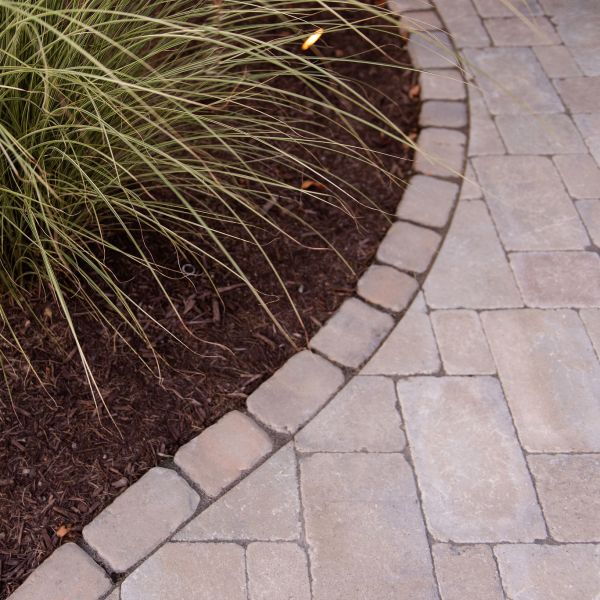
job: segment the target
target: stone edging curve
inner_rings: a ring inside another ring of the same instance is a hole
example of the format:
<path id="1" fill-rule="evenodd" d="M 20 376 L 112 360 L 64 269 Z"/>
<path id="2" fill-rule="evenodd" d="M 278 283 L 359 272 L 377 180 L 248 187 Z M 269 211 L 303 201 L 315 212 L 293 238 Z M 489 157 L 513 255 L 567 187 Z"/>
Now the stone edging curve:
<path id="1" fill-rule="evenodd" d="M 435 8 L 424 12 L 419 1 L 412 8 L 401 13 L 411 27 L 421 30 L 411 34 L 408 48 L 414 67 L 423 70 L 419 78 L 423 105 L 419 119 L 420 132 L 413 174 L 396 212 L 397 217 L 380 244 L 375 261 L 357 283 L 356 293 L 345 302 L 309 342 L 309 349 L 297 353 L 248 397 L 246 412 L 231 411 L 178 450 L 171 465 L 152 468 L 83 528 L 83 541 L 61 545 L 28 578 L 9 600 L 64 600 L 61 589 L 81 600 L 119 600 L 119 584 L 154 552 L 212 504 L 281 449 L 324 408 L 356 374 L 369 374 L 369 361 L 407 313 L 408 307 L 420 303 L 420 290 L 432 266 L 448 230 L 459 199 L 471 183 L 464 178 L 469 127 L 467 88 L 462 71 L 453 63 L 458 53 L 450 57 L 437 42 L 447 43 L 446 26 Z"/>

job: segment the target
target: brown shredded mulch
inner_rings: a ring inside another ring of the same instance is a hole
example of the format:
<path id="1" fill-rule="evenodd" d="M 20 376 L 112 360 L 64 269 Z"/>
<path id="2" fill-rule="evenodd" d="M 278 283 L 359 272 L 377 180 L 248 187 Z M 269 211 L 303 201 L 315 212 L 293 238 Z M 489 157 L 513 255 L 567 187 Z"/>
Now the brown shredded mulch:
<path id="1" fill-rule="evenodd" d="M 18 325 L 37 368 L 44 374 L 52 394 L 50 399 L 17 356 L 13 357 L 12 401 L 0 388 L 0 598 L 6 598 L 43 559 L 65 540 L 77 540 L 84 525 L 148 469 L 171 456 L 177 448 L 233 408 L 243 408 L 246 396 L 296 352 L 352 291 L 356 280 L 372 260 L 378 244 L 390 222 L 386 215 L 354 204 L 352 218 L 301 193 L 283 201 L 329 239 L 354 270 L 353 274 L 331 250 L 310 250 L 265 230 L 259 233 L 303 318 L 300 324 L 264 262 L 246 247 L 237 248 L 237 257 L 261 289 L 270 293 L 270 308 L 296 342 L 296 349 L 285 340 L 243 286 L 221 272 L 212 273 L 220 289 L 220 299 L 202 276 L 182 276 L 171 281 L 169 290 L 193 335 L 186 334 L 151 280 L 143 274 L 131 273 L 127 288 L 143 301 L 144 307 L 184 338 L 186 348 L 155 327 L 150 327 L 152 338 L 162 356 L 160 380 L 108 332 L 80 313 L 76 323 L 111 413 L 93 404 L 71 339 L 56 307 L 41 300 L 38 306 L 51 334 L 22 318 Z M 419 106 L 415 72 L 347 64 L 336 67 L 339 73 L 364 82 L 364 94 L 407 133 L 415 133 Z M 402 190 L 361 162 L 326 155 L 319 157 L 327 168 L 364 192 L 383 210 L 393 214 Z M 334 56 L 362 53 L 362 57 L 408 65 L 408 59 L 397 38 L 374 32 L 371 39 L 387 52 L 384 59 L 355 34 L 324 37 L 319 50 Z M 386 170 L 406 179 L 411 167 L 409 148 L 365 128 L 362 133 L 374 149 L 395 156 L 381 159 Z M 305 246 L 321 246 L 314 234 L 283 215 L 280 221 Z M 152 252 L 161 257 L 161 245 L 157 243 Z M 136 349 L 144 354 L 141 344 L 131 340 Z M 167 263 L 176 257 L 162 256 Z"/>

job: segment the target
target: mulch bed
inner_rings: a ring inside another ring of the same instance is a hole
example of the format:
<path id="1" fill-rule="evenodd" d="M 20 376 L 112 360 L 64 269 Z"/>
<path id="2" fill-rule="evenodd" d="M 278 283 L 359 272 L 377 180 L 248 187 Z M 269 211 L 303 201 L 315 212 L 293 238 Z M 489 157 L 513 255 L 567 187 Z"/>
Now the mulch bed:
<path id="1" fill-rule="evenodd" d="M 184 339 L 187 348 L 152 326 L 152 339 L 162 356 L 160 381 L 97 323 L 79 314 L 77 324 L 111 415 L 91 400 L 72 341 L 56 307 L 40 299 L 38 310 L 47 320 L 46 332 L 22 318 L 18 324 L 35 363 L 50 384 L 50 399 L 16 356 L 12 357 L 17 376 L 12 383 L 12 402 L 0 388 L 0 598 L 6 598 L 41 561 L 65 540 L 77 540 L 83 526 L 144 472 L 168 458 L 182 445 L 231 409 L 243 409 L 247 395 L 294 354 L 354 290 L 356 279 L 368 266 L 391 220 L 384 214 L 359 205 L 352 205 L 353 217 L 299 194 L 284 200 L 288 206 L 326 236 L 351 265 L 353 274 L 331 250 L 312 250 L 267 231 L 259 232 L 303 319 L 300 324 L 264 262 L 246 248 L 239 248 L 238 256 L 251 278 L 270 294 L 270 308 L 296 342 L 296 349 L 279 333 L 245 288 L 224 273 L 212 273 L 221 291 L 221 301 L 202 276 L 172 279 L 169 290 L 193 335 L 185 332 L 148 276 L 131 271 L 127 288 L 144 302 L 144 307 Z M 419 106 L 414 72 L 346 64 L 335 67 L 339 73 L 364 82 L 364 94 L 407 133 L 416 133 Z M 329 170 L 370 196 L 382 210 L 393 214 L 401 193 L 399 187 L 359 162 L 325 154 L 319 158 Z M 363 53 L 362 57 L 408 64 L 408 56 L 396 37 L 374 32 L 371 38 L 386 51 L 386 58 L 373 51 L 356 34 L 325 36 L 319 51 L 334 56 Z M 410 173 L 410 149 L 366 128 L 362 133 L 374 149 L 401 158 L 383 157 L 385 169 L 405 179 Z M 283 215 L 280 220 L 288 231 L 307 246 L 322 246 L 314 234 Z M 167 263 L 175 259 L 156 242 L 153 252 Z M 134 339 L 131 343 L 143 354 L 145 349 Z M 343 133 L 332 130 L 331 135 L 343 141 Z"/>

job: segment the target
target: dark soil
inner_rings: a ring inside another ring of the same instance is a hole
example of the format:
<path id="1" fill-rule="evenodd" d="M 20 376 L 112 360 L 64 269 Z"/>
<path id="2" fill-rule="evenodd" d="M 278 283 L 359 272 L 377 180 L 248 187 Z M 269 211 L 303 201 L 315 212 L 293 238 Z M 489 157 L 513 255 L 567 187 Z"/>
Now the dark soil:
<path id="1" fill-rule="evenodd" d="M 220 289 L 220 299 L 202 276 L 172 279 L 169 290 L 193 335 L 186 333 L 147 275 L 132 273 L 128 285 L 148 310 L 186 341 L 187 349 L 156 328 L 150 328 L 155 345 L 162 356 L 160 380 L 106 330 L 81 313 L 77 325 L 111 414 L 96 406 L 89 393 L 72 340 L 56 306 L 39 300 L 39 313 L 46 319 L 47 331 L 23 318 L 17 323 L 36 367 L 50 384 L 52 400 L 16 355 L 14 359 L 15 374 L 12 401 L 3 391 L 0 402 L 0 598 L 6 598 L 41 561 L 65 540 L 77 540 L 84 525 L 143 473 L 174 453 L 180 446 L 231 409 L 243 409 L 247 395 L 297 351 L 354 289 L 356 280 L 373 259 L 378 243 L 391 222 L 386 215 L 354 203 L 351 216 L 299 193 L 297 197 L 286 199 L 287 205 L 329 239 L 355 271 L 351 272 L 331 250 L 312 250 L 265 230 L 259 233 L 303 318 L 300 324 L 264 261 L 242 246 L 237 253 L 251 277 L 270 297 L 270 308 L 296 342 L 296 349 L 284 339 L 245 288 L 223 273 L 212 273 Z M 415 133 L 419 106 L 414 72 L 346 63 L 334 67 L 339 73 L 363 82 L 364 94 L 407 133 Z M 369 196 L 382 210 L 392 214 L 400 198 L 401 188 L 358 161 L 327 155 L 319 157 L 328 170 Z M 353 33 L 326 38 L 318 45 L 321 52 L 334 56 L 363 53 L 361 57 L 407 65 L 408 57 L 396 38 L 375 31 L 370 39 L 386 51 L 384 58 Z M 373 148 L 392 156 L 381 158 L 384 169 L 404 179 L 410 172 L 409 148 L 365 128 L 361 133 Z M 307 246 L 323 246 L 313 233 L 283 215 L 278 219 L 295 238 Z M 144 347 L 133 339 L 132 344 L 144 355 Z M 168 255 L 162 257 L 167 264 L 176 258 Z M 344 136 L 340 131 L 331 131 L 332 136 Z M 160 257 L 161 245 L 152 250 Z"/>

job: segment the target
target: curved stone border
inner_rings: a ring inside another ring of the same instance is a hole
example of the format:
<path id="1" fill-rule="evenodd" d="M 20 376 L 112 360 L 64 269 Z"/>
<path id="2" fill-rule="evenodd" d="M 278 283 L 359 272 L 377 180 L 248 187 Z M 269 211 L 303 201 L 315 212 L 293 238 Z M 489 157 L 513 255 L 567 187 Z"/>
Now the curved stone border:
<path id="1" fill-rule="evenodd" d="M 462 178 L 465 167 L 468 124 L 467 93 L 461 72 L 447 55 L 456 52 L 435 10 L 422 10 L 423 0 L 395 0 L 396 7 L 413 32 L 408 47 L 414 67 L 425 70 L 420 76 L 422 106 L 419 138 L 413 176 L 397 209 L 396 219 L 379 246 L 375 262 L 357 282 L 357 295 L 348 299 L 309 342 L 309 347 L 294 356 L 247 398 L 247 414 L 232 410 L 177 451 L 172 464 L 153 468 L 127 489 L 84 528 L 81 544 L 67 543 L 55 551 L 9 599 L 14 600 L 64 600 L 72 597 L 78 600 L 118 600 L 120 596 L 112 581 L 142 580 L 141 590 L 126 597 L 146 600 L 140 565 L 151 563 L 153 553 L 170 539 L 181 542 L 190 539 L 189 527 L 223 495 L 242 485 L 249 475 L 265 469 L 287 448 L 292 437 L 303 428 L 303 435 L 296 442 L 306 453 L 315 450 L 308 424 L 356 374 L 386 373 L 386 355 L 378 350 L 384 341 L 400 334 L 399 344 L 416 344 L 407 352 L 406 373 L 390 365 L 389 374 L 396 375 L 439 371 L 440 364 L 435 347 L 430 325 L 420 321 L 418 313 L 424 310 L 418 294 L 445 237 L 458 200 L 461 183 L 464 196 L 470 187 Z M 208 569 L 226 569 L 221 575 L 228 585 L 215 584 L 212 597 L 233 600 L 247 598 L 237 593 L 249 575 L 236 573 L 236 557 L 225 552 Z M 402 433 L 395 444 L 379 440 L 375 431 L 370 445 L 383 451 L 402 451 L 405 441 Z M 297 524 L 287 523 L 274 538 L 281 540 L 297 538 Z M 287 507 L 295 501 L 282 493 L 275 504 L 259 494 L 255 501 Z M 392 420 L 397 418 L 394 392 L 380 381 L 382 396 L 391 395 Z M 175 552 L 168 560 L 185 562 L 187 551 L 180 555 Z M 284 568 L 288 569 L 298 559 L 293 551 Z M 281 478 L 283 466 L 269 473 L 271 477 Z M 262 558 L 257 548 L 257 560 L 267 560 L 262 567 L 268 570 L 268 554 Z M 352 452 L 356 450 L 354 440 L 345 440 Z M 163 589 L 159 598 L 171 597 L 169 590 Z M 378 408 L 385 414 L 391 407 L 385 403 Z M 407 331 L 399 330 L 398 323 L 407 324 Z M 190 586 L 197 584 L 190 570 Z M 332 447 L 339 448 L 339 438 Z"/>

